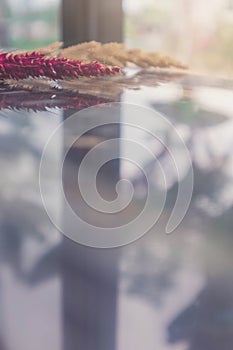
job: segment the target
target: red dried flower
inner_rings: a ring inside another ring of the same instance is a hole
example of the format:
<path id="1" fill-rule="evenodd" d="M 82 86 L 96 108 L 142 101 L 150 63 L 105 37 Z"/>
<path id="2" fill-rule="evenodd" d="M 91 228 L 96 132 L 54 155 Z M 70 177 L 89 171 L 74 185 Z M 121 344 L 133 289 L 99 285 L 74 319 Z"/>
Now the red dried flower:
<path id="1" fill-rule="evenodd" d="M 84 63 L 80 61 L 71 60 L 66 58 L 48 58 L 43 54 L 39 52 L 34 52 L 32 53 L 18 54 L 0 53 L 0 79 L 13 79 L 17 80 L 21 79 L 25 79 L 29 77 L 45 77 L 53 80 L 72 79 L 82 77 L 94 77 L 118 73 L 121 69 L 118 67 L 108 67 L 98 62 Z"/>

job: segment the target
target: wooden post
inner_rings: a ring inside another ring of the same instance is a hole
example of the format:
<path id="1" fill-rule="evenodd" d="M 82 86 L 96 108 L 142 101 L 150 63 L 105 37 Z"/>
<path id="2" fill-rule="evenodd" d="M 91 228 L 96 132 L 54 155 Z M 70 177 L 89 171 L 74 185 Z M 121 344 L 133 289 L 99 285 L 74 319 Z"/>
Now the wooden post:
<path id="1" fill-rule="evenodd" d="M 62 5 L 63 40 L 66 46 L 87 41 L 95 40 L 104 43 L 113 41 L 122 42 L 123 38 L 123 23 L 122 0 L 116 0 L 112 1 L 106 0 L 63 0 Z"/>
<path id="2" fill-rule="evenodd" d="M 63 346 L 64 350 L 116 350 L 116 312 L 118 269 L 118 249 L 95 249 L 82 246 L 75 243 L 68 239 L 64 238 L 63 243 L 63 302 L 64 342 Z M 121 0 L 63 0 L 62 5 L 62 13 L 63 39 L 65 46 L 71 45 L 87 41 L 96 40 L 104 43 L 114 41 L 121 42 L 123 29 L 122 20 L 122 5 Z M 104 190 L 115 186 L 119 176 L 119 166 L 118 161 L 105 173 L 106 178 Z M 80 153 L 76 150 L 73 155 L 76 159 L 76 165 L 81 161 L 84 154 Z M 117 126 L 113 131 L 113 138 L 119 137 L 119 127 Z M 64 176 L 64 186 L 69 185 L 69 174 Z M 70 115 L 66 114 L 63 116 L 66 118 Z"/>

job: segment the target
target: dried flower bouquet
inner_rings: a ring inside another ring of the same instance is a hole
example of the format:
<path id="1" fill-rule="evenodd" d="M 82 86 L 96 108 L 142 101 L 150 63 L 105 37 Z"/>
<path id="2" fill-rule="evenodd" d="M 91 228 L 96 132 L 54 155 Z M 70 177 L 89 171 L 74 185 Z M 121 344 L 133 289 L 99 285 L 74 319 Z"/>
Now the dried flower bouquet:
<path id="1" fill-rule="evenodd" d="M 182 71 L 187 68 L 185 65 L 167 56 L 163 56 L 156 53 L 147 53 L 141 50 L 128 50 L 124 44 L 116 43 L 111 43 L 103 44 L 92 41 L 62 49 L 62 43 L 58 42 L 32 52 L 23 52 L 17 51 L 9 53 L 5 52 L 0 52 L 0 82 L 4 85 L 10 87 L 16 87 L 26 89 L 33 89 L 33 85 L 38 90 L 43 90 L 56 87 L 56 84 L 51 85 L 51 81 L 55 81 L 59 87 L 68 90 L 77 91 L 82 90 L 83 83 L 86 90 L 88 81 L 91 77 L 91 83 L 95 82 L 95 86 L 102 85 L 116 84 L 120 81 L 122 84 L 122 68 L 130 64 L 143 68 L 155 67 L 164 69 L 174 67 Z M 109 76 L 116 76 L 114 79 Z"/>

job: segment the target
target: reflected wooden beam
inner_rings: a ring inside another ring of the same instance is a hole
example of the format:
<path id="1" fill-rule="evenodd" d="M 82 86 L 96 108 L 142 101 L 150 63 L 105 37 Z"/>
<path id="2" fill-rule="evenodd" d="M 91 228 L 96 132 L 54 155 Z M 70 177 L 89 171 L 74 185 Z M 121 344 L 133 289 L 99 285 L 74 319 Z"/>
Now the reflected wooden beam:
<path id="1" fill-rule="evenodd" d="M 80 245 L 64 237 L 62 245 L 62 273 L 63 295 L 63 350 L 116 350 L 117 316 L 118 274 L 119 248 L 111 249 L 102 249 L 92 248 Z M 68 201 L 72 204 L 72 208 L 85 217 L 88 223 L 99 219 L 99 213 L 94 211 L 89 211 L 82 198 L 78 187 L 76 181 L 77 170 L 85 156 L 93 146 L 93 139 L 97 143 L 107 140 L 120 137 L 120 129 L 119 124 L 113 124 L 108 126 L 107 130 L 95 129 L 91 130 L 83 136 L 86 141 L 80 144 L 74 144 L 68 153 L 63 165 L 63 187 Z M 115 188 L 116 184 L 119 180 L 119 159 L 116 159 L 111 162 L 106 164 L 102 170 L 98 184 L 98 189 L 103 196 L 108 200 L 112 200 L 115 193 Z M 69 233 L 70 223 L 64 212 L 64 227 Z M 75 111 L 64 111 L 64 119 L 68 118 Z M 70 134 L 67 129 L 68 134 L 64 133 L 64 145 L 66 145 Z M 118 223 L 117 218 L 110 220 L 116 227 Z M 86 123 L 85 119 L 78 122 L 80 123 Z M 106 224 L 105 220 L 107 216 L 101 220 Z M 118 151 L 120 155 L 120 147 Z"/>

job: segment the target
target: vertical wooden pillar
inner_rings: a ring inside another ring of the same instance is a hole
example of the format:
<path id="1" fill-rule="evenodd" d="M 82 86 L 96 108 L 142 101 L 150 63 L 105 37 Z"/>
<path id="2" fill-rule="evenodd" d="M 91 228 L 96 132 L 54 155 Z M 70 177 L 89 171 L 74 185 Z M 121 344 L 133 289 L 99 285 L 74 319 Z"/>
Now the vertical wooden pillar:
<path id="1" fill-rule="evenodd" d="M 62 16 L 63 36 L 63 40 L 66 46 L 92 40 L 99 41 L 104 43 L 113 41 L 122 42 L 123 38 L 123 23 L 122 0 L 116 0 L 112 1 L 106 0 L 63 0 L 62 5 Z"/>
<path id="2" fill-rule="evenodd" d="M 82 246 L 75 243 L 68 239 L 64 238 L 63 243 L 63 298 L 64 350 L 116 350 L 116 313 L 117 291 L 118 269 L 118 249 L 95 249 Z M 105 43 L 113 41 L 121 42 L 123 29 L 122 22 L 122 4 L 121 0 L 63 0 L 62 5 L 62 15 L 63 39 L 65 46 L 93 40 Z M 105 173 L 107 186 L 115 186 L 119 175 L 119 165 L 117 161 L 110 169 L 107 169 Z M 81 162 L 83 155 L 76 150 L 75 158 L 77 163 Z M 115 134 L 110 137 L 119 137 L 119 126 L 112 131 Z M 69 173 L 64 178 L 64 185 L 69 185 Z M 64 114 L 65 119 L 70 115 Z"/>

